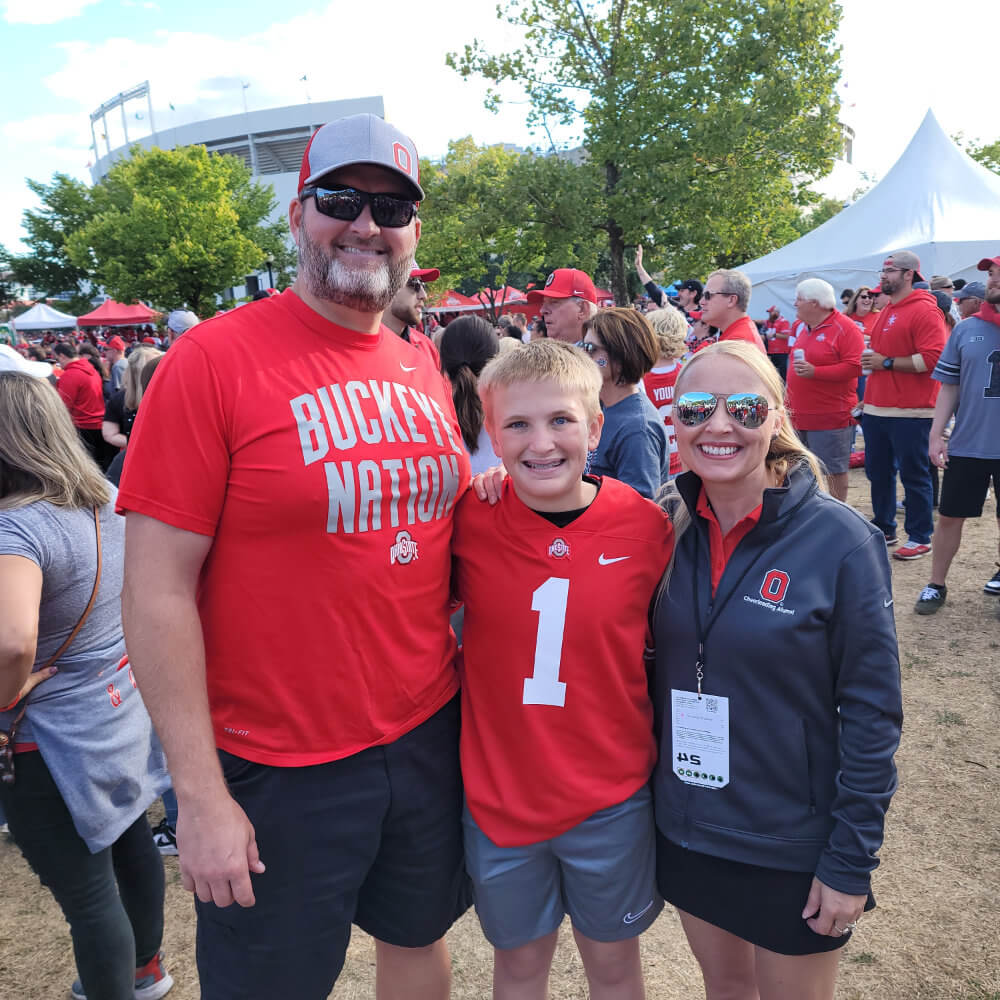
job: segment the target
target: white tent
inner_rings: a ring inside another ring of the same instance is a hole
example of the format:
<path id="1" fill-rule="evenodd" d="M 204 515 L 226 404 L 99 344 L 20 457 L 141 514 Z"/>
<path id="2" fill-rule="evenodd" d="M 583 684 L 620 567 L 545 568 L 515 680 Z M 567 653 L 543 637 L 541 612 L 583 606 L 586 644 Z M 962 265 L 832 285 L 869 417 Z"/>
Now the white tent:
<path id="1" fill-rule="evenodd" d="M 20 332 L 26 331 L 71 328 L 77 326 L 77 318 L 71 315 L 60 312 L 43 303 L 38 303 L 21 315 L 10 321 L 15 329 Z"/>
<path id="2" fill-rule="evenodd" d="M 768 306 L 776 303 L 787 318 L 794 317 L 795 284 L 807 277 L 821 277 L 832 284 L 839 299 L 841 289 L 875 284 L 883 259 L 894 249 L 914 250 L 921 262 L 921 274 L 927 279 L 936 274 L 976 281 L 983 277 L 975 268 L 980 259 L 1000 253 L 1000 177 L 972 159 L 946 135 L 930 109 L 902 156 L 878 185 L 821 226 L 788 245 L 741 267 L 754 284 L 750 314 L 761 319 Z"/>

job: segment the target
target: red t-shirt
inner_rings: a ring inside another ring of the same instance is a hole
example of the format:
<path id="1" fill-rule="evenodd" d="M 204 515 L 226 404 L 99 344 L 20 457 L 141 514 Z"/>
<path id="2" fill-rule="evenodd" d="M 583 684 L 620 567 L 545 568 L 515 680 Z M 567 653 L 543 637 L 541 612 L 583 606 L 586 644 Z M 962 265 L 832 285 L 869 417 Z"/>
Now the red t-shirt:
<path id="1" fill-rule="evenodd" d="M 454 638 L 448 627 L 451 528 L 454 504 L 469 482 L 469 466 L 450 396 L 427 357 L 384 327 L 375 336 L 344 329 L 320 317 L 290 290 L 202 323 L 172 345 L 145 397 L 130 442 L 117 506 L 214 539 L 199 582 L 198 604 L 205 640 L 208 693 L 218 746 L 251 761 L 282 766 L 308 765 L 336 759 L 397 739 L 444 705 L 457 691 Z"/>
<path id="2" fill-rule="evenodd" d="M 657 756 L 643 654 L 649 605 L 672 551 L 672 527 L 662 510 L 618 481 L 603 477 L 595 502 L 569 525 L 561 529 L 523 504 L 507 479 L 500 503 L 492 507 L 469 494 L 458 506 L 453 544 L 456 593 L 464 600 L 461 758 L 466 798 L 470 812 L 484 833 L 499 846 L 525 845 L 560 835 L 597 811 L 625 800 L 647 781 Z"/>
<path id="3" fill-rule="evenodd" d="M 105 409 L 101 377 L 91 363 L 84 358 L 77 358 L 65 364 L 62 374 L 57 383 L 57 391 L 65 404 L 76 427 L 84 429 L 99 429 L 102 425 Z"/>
<path id="4" fill-rule="evenodd" d="M 709 533 L 710 547 L 711 589 L 714 597 L 728 562 L 739 543 L 753 528 L 759 521 L 762 511 L 762 503 L 734 525 L 724 537 L 721 527 L 711 506 L 703 485 L 696 504 L 697 513 L 707 521 Z"/>
<path id="5" fill-rule="evenodd" d="M 441 366 L 440 356 L 436 347 L 430 337 L 412 327 L 407 327 L 406 331 L 408 338 L 408 342 L 416 349 L 426 354 L 436 369 L 440 372 Z"/>
<path id="6" fill-rule="evenodd" d="M 787 355 L 790 350 L 788 337 L 780 337 L 775 336 L 767 338 L 767 352 L 772 355 Z M 770 330 L 790 334 L 791 328 L 789 321 L 779 315 L 774 319 L 768 319 L 765 325 L 765 330 Z"/>
<path id="7" fill-rule="evenodd" d="M 662 368 L 654 368 L 643 377 L 643 386 L 647 396 L 663 418 L 667 431 L 670 457 L 669 474 L 674 476 L 681 471 L 681 466 L 671 414 L 675 385 L 682 367 L 679 361 L 674 361 L 670 366 Z"/>
<path id="8" fill-rule="evenodd" d="M 880 311 L 871 333 L 871 347 L 874 352 L 892 358 L 920 356 L 924 370 L 920 372 L 906 372 L 876 368 L 869 374 L 865 389 L 865 412 L 874 415 L 929 417 L 933 415 L 933 410 L 941 383 L 932 379 L 931 375 L 947 340 L 948 330 L 945 320 L 934 298 L 929 292 L 919 289 L 912 292 L 897 304 L 891 304 Z"/>
<path id="9" fill-rule="evenodd" d="M 741 340 L 758 346 L 762 352 L 766 352 L 766 348 L 755 323 L 749 317 L 744 315 L 728 326 L 721 334 L 719 338 L 720 341 L 733 340 Z"/>
<path id="10" fill-rule="evenodd" d="M 848 427 L 852 422 L 851 411 L 857 404 L 857 382 L 861 372 L 861 354 L 864 348 L 864 339 L 861 331 L 853 320 L 834 310 L 813 329 L 804 328 L 797 337 L 795 348 L 804 350 L 806 361 L 816 367 L 812 378 L 803 378 L 795 373 L 794 364 L 790 364 L 786 380 L 788 402 L 794 428 L 806 431 L 827 430 Z"/>

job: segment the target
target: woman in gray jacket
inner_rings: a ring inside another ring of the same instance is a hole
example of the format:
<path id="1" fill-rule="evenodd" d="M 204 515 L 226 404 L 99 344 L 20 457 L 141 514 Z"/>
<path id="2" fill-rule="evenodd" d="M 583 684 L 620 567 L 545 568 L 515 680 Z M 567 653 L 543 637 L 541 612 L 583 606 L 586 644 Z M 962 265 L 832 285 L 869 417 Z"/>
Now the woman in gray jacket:
<path id="1" fill-rule="evenodd" d="M 897 774 L 893 762 L 903 716 L 888 557 L 881 531 L 823 491 L 823 473 L 795 436 L 784 407 L 781 381 L 765 356 L 750 344 L 718 343 L 695 355 L 677 379 L 673 415 L 677 444 L 686 472 L 675 480 L 682 499 L 674 514 L 677 540 L 674 559 L 654 613 L 656 660 L 654 696 L 661 753 L 654 778 L 660 891 L 676 907 L 704 975 L 707 998 L 831 1000 L 840 952 L 862 912 L 875 906 L 869 887 Z"/>

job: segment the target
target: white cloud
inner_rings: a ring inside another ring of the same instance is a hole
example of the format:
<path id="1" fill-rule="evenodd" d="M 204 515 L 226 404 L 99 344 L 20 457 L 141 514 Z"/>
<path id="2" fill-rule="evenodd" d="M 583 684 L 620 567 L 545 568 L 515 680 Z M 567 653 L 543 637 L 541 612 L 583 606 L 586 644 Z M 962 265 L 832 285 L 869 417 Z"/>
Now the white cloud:
<path id="1" fill-rule="evenodd" d="M 4 19 L 10 24 L 30 24 L 39 25 L 52 24 L 78 16 L 85 8 L 99 0 L 5 0 L 2 6 Z"/>

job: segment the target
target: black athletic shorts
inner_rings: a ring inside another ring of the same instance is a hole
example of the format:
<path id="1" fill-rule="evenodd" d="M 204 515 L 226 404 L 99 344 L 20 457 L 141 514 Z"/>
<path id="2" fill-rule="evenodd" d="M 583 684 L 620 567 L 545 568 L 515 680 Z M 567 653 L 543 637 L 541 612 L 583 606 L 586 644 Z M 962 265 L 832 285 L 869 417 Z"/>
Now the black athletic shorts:
<path id="1" fill-rule="evenodd" d="M 458 753 L 459 696 L 399 740 L 327 764 L 290 768 L 261 765 L 218 751 L 230 790 L 253 824 L 265 873 L 251 876 L 257 904 L 247 909 L 235 904 L 222 908 L 195 900 L 198 918 L 196 954 L 203 1000 L 326 1000 L 343 965 L 353 922 L 381 941 L 403 947 L 426 947 L 440 938 L 472 902 L 465 869 L 461 818 L 463 802 Z"/>
<path id="2" fill-rule="evenodd" d="M 957 456 L 949 456 L 948 463 L 944 471 L 939 506 L 939 514 L 954 518 L 976 518 L 982 515 L 988 488 L 992 479 L 994 494 L 1000 503 L 1000 459 L 986 459 Z M 998 506 L 998 516 L 1000 516 L 1000 504 Z"/>
<path id="3" fill-rule="evenodd" d="M 678 909 L 691 914 L 756 946 L 782 955 L 803 955 L 831 951 L 843 947 L 851 937 L 851 932 L 840 936 L 819 935 L 811 929 L 801 915 L 812 884 L 813 873 L 777 870 L 715 857 L 683 848 L 668 839 L 657 829 L 657 884 L 663 898 Z M 864 908 L 867 912 L 875 907 L 875 900 L 870 891 Z"/>

